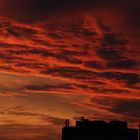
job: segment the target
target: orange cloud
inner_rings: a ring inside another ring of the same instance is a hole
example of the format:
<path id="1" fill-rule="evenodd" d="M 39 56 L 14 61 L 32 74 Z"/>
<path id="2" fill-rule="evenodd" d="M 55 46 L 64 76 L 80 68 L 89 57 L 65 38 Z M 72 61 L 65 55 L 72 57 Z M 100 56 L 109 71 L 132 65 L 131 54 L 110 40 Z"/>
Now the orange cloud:
<path id="1" fill-rule="evenodd" d="M 12 4 L 15 2 L 14 11 L 9 14 L 8 11 L 1 15 L 0 19 L 0 30 L 1 34 L 0 39 L 0 73 L 6 75 L 12 75 L 12 77 L 8 77 L 9 81 L 3 77 L 4 81 L 0 80 L 0 96 L 6 100 L 11 100 L 5 97 L 16 97 L 9 102 L 15 104 L 28 104 L 34 106 L 35 109 L 28 111 L 22 110 L 22 112 L 17 109 L 5 112 L 1 111 L 2 115 L 2 119 L 4 122 L 4 115 L 17 117 L 19 122 L 21 120 L 18 116 L 23 118 L 22 122 L 34 116 L 37 118 L 32 120 L 34 124 L 47 121 L 50 122 L 53 128 L 60 126 L 65 117 L 74 118 L 85 115 L 92 119 L 94 115 L 96 119 L 104 118 L 108 120 L 114 118 L 124 119 L 138 123 L 140 116 L 139 112 L 140 96 L 140 67 L 139 63 L 140 59 L 139 42 L 138 34 L 139 34 L 138 27 L 133 27 L 138 21 L 138 15 L 133 10 L 132 14 L 136 16 L 132 22 L 129 11 L 123 12 L 123 2 L 117 2 L 116 7 L 110 0 L 110 4 L 113 8 L 107 10 L 104 2 L 98 8 L 99 2 L 91 12 L 88 4 L 83 8 L 83 1 L 80 7 L 78 7 L 78 13 L 74 16 L 71 8 L 67 5 L 71 10 L 66 11 L 66 14 L 63 14 L 64 6 L 57 16 L 53 16 L 59 10 L 55 7 L 46 12 L 45 7 L 43 7 L 44 11 L 34 8 L 38 3 L 40 7 L 44 1 L 32 3 L 28 3 L 27 7 L 18 3 L 14 0 Z M 33 138 L 38 139 L 46 137 L 40 132 L 44 136 L 36 135 L 32 135 L 31 140 Z M 30 8 L 34 11 L 37 11 L 34 13 L 28 13 Z M 39 112 L 44 112 L 46 107 L 48 115 Z M 0 103 L 5 105 L 5 109 L 9 107 L 6 103 Z M 114 9 L 119 5 L 120 11 Z M 47 106 L 41 108 L 42 104 Z M 128 8 L 132 5 L 128 3 Z M 118 12 L 122 12 L 121 17 Z M 18 79 L 16 82 L 12 79 Z M 18 4 L 19 8 L 15 8 Z M 52 130 L 48 133 L 52 134 Z"/>

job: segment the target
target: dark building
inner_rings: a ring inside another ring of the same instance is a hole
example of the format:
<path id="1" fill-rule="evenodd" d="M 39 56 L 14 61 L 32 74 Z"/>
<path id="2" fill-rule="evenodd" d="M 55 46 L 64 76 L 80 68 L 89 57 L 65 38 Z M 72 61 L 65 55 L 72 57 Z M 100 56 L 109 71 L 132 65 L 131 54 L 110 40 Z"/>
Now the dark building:
<path id="1" fill-rule="evenodd" d="M 66 125 L 62 130 L 62 140 L 138 140 L 138 130 L 136 129 L 132 129 L 128 128 L 127 123 L 128 122 L 122 121 L 112 121 L 108 122 L 102 121 L 90 121 L 86 119 L 82 118 L 81 120 L 77 121 L 76 122 L 76 126 L 74 127 L 69 126 L 69 120 L 66 120 Z"/>

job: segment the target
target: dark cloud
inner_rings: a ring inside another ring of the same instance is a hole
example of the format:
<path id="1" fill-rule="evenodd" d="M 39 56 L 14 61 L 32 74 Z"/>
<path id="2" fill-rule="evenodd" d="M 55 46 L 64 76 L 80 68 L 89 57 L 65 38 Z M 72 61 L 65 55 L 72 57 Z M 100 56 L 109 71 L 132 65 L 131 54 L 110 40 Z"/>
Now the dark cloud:
<path id="1" fill-rule="evenodd" d="M 25 87 L 25 91 L 27 89 L 28 90 L 39 91 L 37 92 L 42 91 L 51 91 L 49 90 L 54 91 L 55 90 L 56 91 L 60 90 L 58 89 L 63 90 L 67 90 L 65 91 L 69 90 L 73 90 L 74 89 L 74 85 L 70 84 L 61 84 L 57 85 L 29 85 Z"/>
<path id="2" fill-rule="evenodd" d="M 111 60 L 108 64 L 109 69 L 110 68 L 114 68 L 123 69 L 132 69 L 136 67 L 137 66 L 137 62 L 135 60 L 131 59 L 125 59 L 123 60 L 124 59 L 121 60 L 112 62 Z"/>
<path id="3" fill-rule="evenodd" d="M 106 78 L 110 78 L 108 79 L 112 78 L 110 79 L 121 80 L 125 82 L 125 83 L 131 85 L 135 84 L 140 83 L 140 76 L 138 74 L 134 73 L 127 73 L 113 72 L 103 72 L 105 73 L 101 73 L 100 76 L 102 76 Z"/>
<path id="4" fill-rule="evenodd" d="M 129 101 L 125 100 L 127 101 L 118 101 L 116 105 L 111 109 L 111 111 L 126 115 L 127 116 L 135 117 L 136 118 L 140 118 L 140 111 L 139 113 L 140 107 L 140 101 L 139 100 Z"/>
<path id="5" fill-rule="evenodd" d="M 112 88 L 98 87 L 92 87 L 94 88 L 90 88 L 97 93 L 98 95 L 98 93 L 107 94 L 113 94 L 111 95 L 118 93 L 118 94 L 129 93 L 129 90 L 122 89 L 114 88 L 110 89 Z"/>
<path id="6" fill-rule="evenodd" d="M 37 33 L 35 30 L 24 27 L 17 26 L 13 24 L 8 21 L 1 21 L 0 26 L 1 35 L 8 37 L 9 37 L 13 36 L 17 38 L 20 37 L 26 37 L 24 36 L 29 37 L 36 35 Z"/>
<path id="7" fill-rule="evenodd" d="M 140 4 L 135 0 L 132 3 L 132 0 L 127 1 L 127 2 L 124 0 L 113 1 L 115 0 L 105 0 L 107 1 L 101 0 L 59 0 L 61 1 L 55 0 L 35 0 L 37 1 L 29 0 L 21 0 L 20 2 L 17 0 L 4 0 L 6 1 L 1 4 L 2 5 L 2 9 L 4 9 L 4 12 L 1 10 L 1 15 L 3 15 L 3 13 L 8 16 L 20 20 L 18 21 L 23 21 L 27 23 L 33 23 L 34 21 L 38 21 L 42 18 L 45 19 L 49 17 L 55 16 L 56 18 L 56 14 L 58 16 L 67 14 L 72 15 L 69 13 L 73 13 L 81 11 L 86 11 L 98 9 L 105 9 L 106 7 L 115 10 L 115 7 L 118 11 L 118 7 L 121 12 L 124 8 L 125 9 L 122 13 L 123 17 L 125 17 L 125 21 L 126 19 L 131 25 L 135 26 L 139 24 L 138 17 L 139 9 L 138 11 L 139 7 Z M 102 26 L 99 26 L 107 29 L 103 24 L 99 24 Z M 89 33 L 85 33 L 88 35 L 89 35 Z M 57 37 L 59 36 L 54 36 Z"/>
<path id="8" fill-rule="evenodd" d="M 140 116 L 140 111 L 139 113 L 140 107 L 140 101 L 138 100 L 116 100 L 118 99 L 113 100 L 110 98 L 99 98 L 95 99 L 92 99 L 91 102 L 96 103 L 101 105 L 101 107 L 106 109 L 109 108 L 109 111 L 116 113 L 123 116 L 121 117 L 123 118 L 127 118 L 127 119 L 129 118 L 132 122 L 132 120 L 137 119 L 139 120 Z"/>
<path id="9" fill-rule="evenodd" d="M 101 57 L 107 61 L 111 61 L 112 64 L 114 62 L 112 61 L 121 60 L 125 58 L 123 51 L 127 51 L 127 49 L 126 45 L 128 44 L 127 41 L 128 40 L 126 40 L 120 35 L 112 33 L 106 33 L 101 40 L 101 45 L 97 50 L 97 54 Z"/>
<path id="10" fill-rule="evenodd" d="M 140 83 L 140 76 L 138 74 L 134 73 L 130 73 L 116 72 L 96 72 L 88 70 L 84 70 L 79 68 L 73 67 L 59 67 L 57 68 L 52 68 L 45 71 L 41 71 L 43 72 L 41 73 L 48 74 L 56 76 L 61 76 L 66 78 L 70 78 L 78 80 L 83 80 L 83 81 L 85 80 L 92 81 L 92 79 L 104 78 L 112 80 L 116 80 L 124 82 L 126 84 L 132 85 L 135 84 Z"/>
<path id="11" fill-rule="evenodd" d="M 121 50 L 116 49 L 118 50 L 116 50 L 114 47 L 113 49 L 109 47 L 107 48 L 101 48 L 97 51 L 98 55 L 102 57 L 107 60 L 111 60 L 122 59 L 123 57 L 121 55 Z"/>
<path id="12" fill-rule="evenodd" d="M 100 7 L 98 6 L 103 6 L 113 5 L 111 4 L 115 2 L 111 0 L 107 0 L 105 3 L 103 0 L 67 0 L 60 0 L 62 1 L 54 0 L 35 0 L 37 1 L 29 0 L 21 0 L 20 2 L 17 0 L 10 0 L 7 7 L 14 11 L 11 12 L 13 13 L 6 13 L 11 16 L 14 14 L 18 19 L 21 19 L 25 21 L 31 21 L 40 17 L 46 16 L 50 16 L 50 15 L 59 13 L 63 14 L 64 12 L 76 10 L 77 11 L 81 9 L 86 9 L 86 10 L 90 8 L 93 9 Z M 20 14 L 16 13 L 17 11 L 21 13 Z M 5 3 L 7 4 L 6 1 Z"/>
<path id="13" fill-rule="evenodd" d="M 89 61 L 85 62 L 85 66 L 91 68 L 103 69 L 104 67 L 102 63 L 103 62 L 97 62 L 93 60 L 94 61 Z"/>
<path id="14" fill-rule="evenodd" d="M 92 72 L 92 71 L 85 70 L 75 67 L 59 67 L 57 68 L 51 68 L 47 70 L 43 71 L 42 72 L 42 73 L 47 74 L 58 76 L 61 76 L 67 78 L 74 78 L 78 80 L 83 79 L 83 80 L 86 79 L 91 79 L 95 77 L 96 77 L 96 72 Z"/>
<path id="15" fill-rule="evenodd" d="M 101 42 L 104 47 L 108 46 L 112 46 L 117 47 L 116 45 L 121 45 L 122 47 L 124 47 L 122 46 L 127 44 L 127 42 L 121 35 L 112 33 L 105 33 L 101 41 Z"/>

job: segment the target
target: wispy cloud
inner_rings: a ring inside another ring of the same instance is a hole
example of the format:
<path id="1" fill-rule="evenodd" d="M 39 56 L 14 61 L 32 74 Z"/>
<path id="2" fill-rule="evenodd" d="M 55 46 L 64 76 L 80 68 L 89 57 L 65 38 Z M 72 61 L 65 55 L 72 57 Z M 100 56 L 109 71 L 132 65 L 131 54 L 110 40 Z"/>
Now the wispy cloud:
<path id="1" fill-rule="evenodd" d="M 17 117 L 17 122 L 22 121 L 30 121 L 30 123 L 35 125 L 42 122 L 44 123 L 49 122 L 53 128 L 62 126 L 65 117 L 75 118 L 79 115 L 85 115 L 92 119 L 95 115 L 95 119 L 101 118 L 110 119 L 115 118 L 126 119 L 130 121 L 138 122 L 140 117 L 139 111 L 140 97 L 140 69 L 139 33 L 138 8 L 140 4 L 130 0 L 127 4 L 123 1 L 114 2 L 110 0 L 106 2 L 102 1 L 92 1 L 88 0 L 78 1 L 70 1 L 66 4 L 63 0 L 59 3 L 53 4 L 57 1 L 43 0 L 29 1 L 23 0 L 19 1 L 15 0 L 6 0 L 2 3 L 0 2 L 0 62 L 0 93 L 1 101 L 0 105 L 4 107 L 0 112 L 1 119 L 14 127 L 11 120 L 15 120 Z M 36 135 L 37 131 L 30 130 L 36 134 L 31 137 L 27 136 L 28 140 L 46 138 L 43 129 Z M 17 108 L 8 108 L 14 105 L 31 106 L 34 109 L 25 108 L 21 107 Z M 1 138 L 8 140 L 11 135 L 10 133 L 8 137 Z M 47 129 L 48 133 L 52 134 L 53 131 Z M 23 129 L 28 126 L 21 126 Z M 132 9 L 131 15 L 129 9 Z M 51 140 L 56 138 L 47 138 Z M 1 126 L 4 128 L 7 126 Z"/>

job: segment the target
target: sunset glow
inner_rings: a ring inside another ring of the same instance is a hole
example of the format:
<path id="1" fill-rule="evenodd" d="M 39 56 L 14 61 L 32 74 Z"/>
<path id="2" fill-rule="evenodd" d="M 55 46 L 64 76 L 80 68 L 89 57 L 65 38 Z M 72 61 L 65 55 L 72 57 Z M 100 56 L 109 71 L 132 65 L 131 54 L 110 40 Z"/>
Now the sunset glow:
<path id="1" fill-rule="evenodd" d="M 85 1 L 63 0 L 59 2 L 56 0 L 19 0 L 0 0 L 0 89 L 0 140 L 60 140 L 61 132 L 60 132 L 66 118 L 70 118 L 72 122 L 82 116 L 92 119 L 107 120 L 124 120 L 128 121 L 131 127 L 136 127 L 140 121 L 140 38 L 140 19 L 138 11 L 140 4 L 137 0 L 132 1 L 118 0 L 116 4 L 110 0 L 107 0 L 106 3 L 101 0 Z"/>

